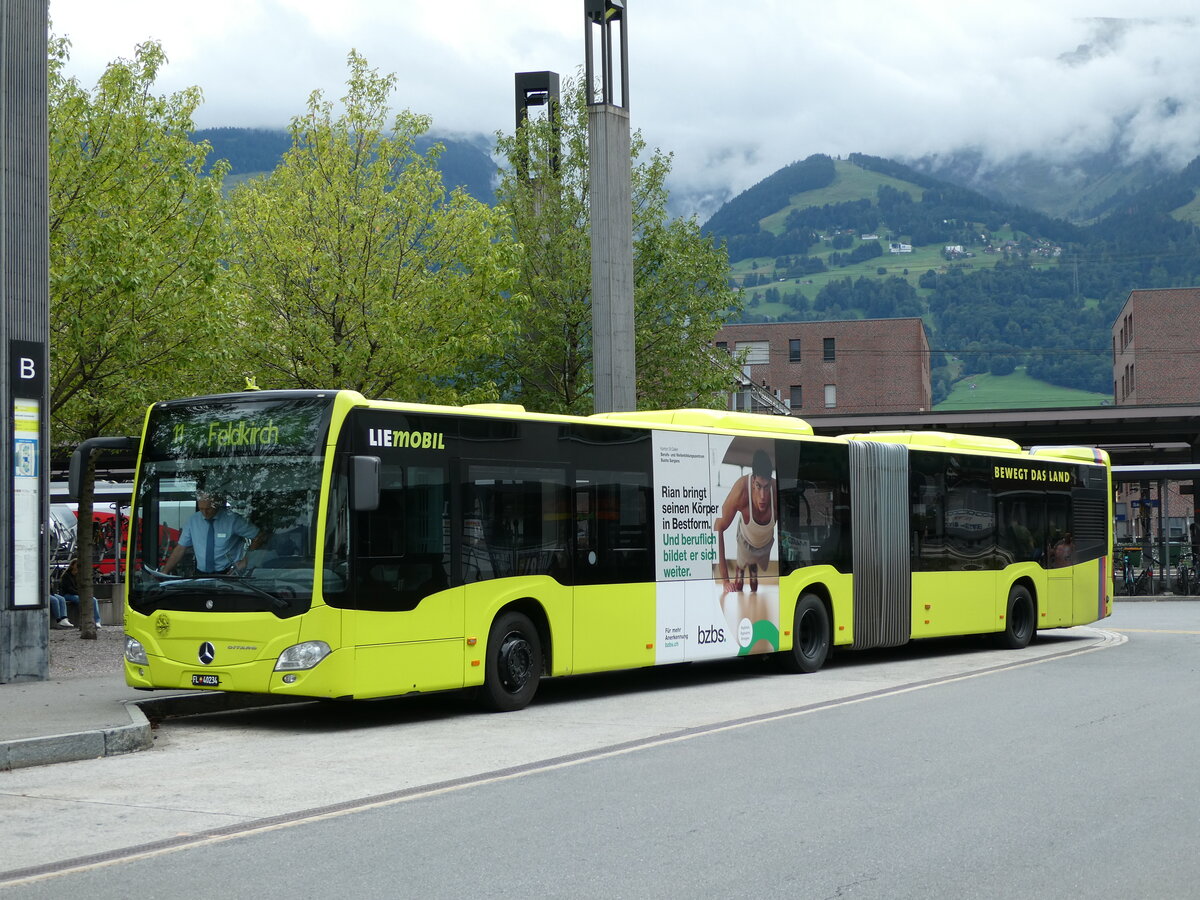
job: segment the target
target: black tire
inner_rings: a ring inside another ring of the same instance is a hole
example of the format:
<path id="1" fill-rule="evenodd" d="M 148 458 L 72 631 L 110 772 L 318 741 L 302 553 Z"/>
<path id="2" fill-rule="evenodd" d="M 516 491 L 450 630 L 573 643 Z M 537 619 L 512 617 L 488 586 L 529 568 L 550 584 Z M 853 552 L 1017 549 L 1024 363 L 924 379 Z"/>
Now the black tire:
<path id="1" fill-rule="evenodd" d="M 997 637 L 998 645 L 1005 649 L 1021 649 L 1029 645 L 1033 638 L 1036 630 L 1036 607 L 1028 590 L 1023 585 L 1013 585 L 1008 596 L 1004 630 Z"/>
<path id="2" fill-rule="evenodd" d="M 778 658 L 782 668 L 789 673 L 810 673 L 818 671 L 829 658 L 831 643 L 831 634 L 829 613 L 820 597 L 814 594 L 804 594 L 797 600 L 793 624 L 793 645 L 791 649 L 779 653 Z"/>
<path id="3" fill-rule="evenodd" d="M 522 709 L 530 703 L 537 691 L 542 671 L 543 661 L 540 635 L 530 619 L 522 613 L 512 611 L 502 614 L 493 622 L 488 639 L 484 682 L 479 693 L 481 703 L 489 710 L 505 712 Z"/>

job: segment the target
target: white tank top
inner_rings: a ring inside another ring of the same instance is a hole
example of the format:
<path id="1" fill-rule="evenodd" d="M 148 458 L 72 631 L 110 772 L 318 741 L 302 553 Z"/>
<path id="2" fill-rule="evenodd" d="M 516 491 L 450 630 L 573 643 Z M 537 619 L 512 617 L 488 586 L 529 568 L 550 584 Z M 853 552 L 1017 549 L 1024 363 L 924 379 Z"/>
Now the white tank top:
<path id="1" fill-rule="evenodd" d="M 768 491 L 769 503 L 769 517 L 767 523 L 759 523 L 754 520 L 752 485 L 752 475 L 747 475 L 747 504 L 746 517 L 738 515 L 738 537 L 749 547 L 758 549 L 769 547 L 774 539 L 776 520 L 773 502 L 773 491 Z"/>

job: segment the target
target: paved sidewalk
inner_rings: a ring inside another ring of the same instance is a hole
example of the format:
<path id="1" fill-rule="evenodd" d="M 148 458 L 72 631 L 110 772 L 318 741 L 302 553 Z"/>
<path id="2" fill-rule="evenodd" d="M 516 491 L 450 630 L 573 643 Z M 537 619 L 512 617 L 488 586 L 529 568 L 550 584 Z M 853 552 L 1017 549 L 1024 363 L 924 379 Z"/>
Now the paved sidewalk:
<path id="1" fill-rule="evenodd" d="M 0 770 L 92 758 L 143 749 L 153 744 L 152 731 L 146 716 L 133 701 L 149 696 L 126 686 L 122 675 L 116 672 L 104 675 L 82 676 L 39 682 L 0 684 Z"/>
<path id="2" fill-rule="evenodd" d="M 75 630 L 50 632 L 50 676 L 49 680 L 0 684 L 0 771 L 105 756 L 145 749 L 153 745 L 152 720 L 242 707 L 268 705 L 278 702 L 269 697 L 209 693 L 136 690 L 125 685 L 122 666 L 124 635 L 120 627 L 103 627 L 96 641 L 83 641 Z"/>

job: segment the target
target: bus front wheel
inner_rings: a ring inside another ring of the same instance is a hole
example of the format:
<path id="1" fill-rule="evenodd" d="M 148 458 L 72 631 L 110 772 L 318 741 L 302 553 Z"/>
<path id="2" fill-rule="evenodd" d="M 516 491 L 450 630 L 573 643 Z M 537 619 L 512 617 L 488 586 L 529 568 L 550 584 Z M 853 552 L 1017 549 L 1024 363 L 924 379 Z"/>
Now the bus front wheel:
<path id="1" fill-rule="evenodd" d="M 793 628 L 793 649 L 779 653 L 779 659 L 784 670 L 793 673 L 810 673 L 818 671 L 827 660 L 830 650 L 830 621 L 828 612 L 822 599 L 814 594 L 803 594 L 798 601 L 795 610 Z"/>
<path id="2" fill-rule="evenodd" d="M 542 670 L 542 653 L 540 637 L 536 628 L 527 616 L 519 612 L 511 611 L 501 615 L 493 622 L 488 640 L 484 683 L 480 690 L 480 699 L 486 708 L 495 711 L 514 711 L 529 705 L 537 690 Z"/>
<path id="3" fill-rule="evenodd" d="M 1027 588 L 1022 585 L 1015 585 L 1010 589 L 1007 605 L 1004 630 L 997 635 L 998 645 L 1005 649 L 1021 649 L 1029 645 L 1036 629 L 1036 610 L 1032 597 Z"/>

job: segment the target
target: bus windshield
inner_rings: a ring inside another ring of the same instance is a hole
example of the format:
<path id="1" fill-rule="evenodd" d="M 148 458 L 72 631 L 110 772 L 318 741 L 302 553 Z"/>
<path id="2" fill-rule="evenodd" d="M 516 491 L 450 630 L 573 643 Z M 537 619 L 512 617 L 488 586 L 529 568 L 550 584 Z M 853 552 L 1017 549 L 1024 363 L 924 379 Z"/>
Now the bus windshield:
<path id="1" fill-rule="evenodd" d="M 317 524 L 324 442 L 327 434 L 331 394 L 254 402 L 253 397 L 221 397 L 159 405 L 151 412 L 144 439 L 131 527 L 137 537 L 130 590 L 130 606 L 146 615 L 158 609 L 222 612 L 269 612 L 285 618 L 309 609 L 314 589 Z M 338 589 L 337 577 L 331 574 L 326 588 Z"/>

